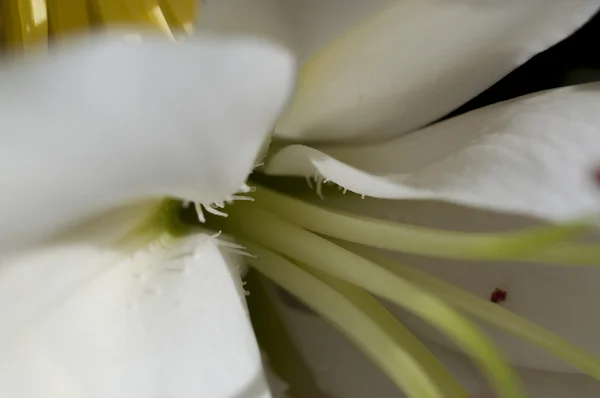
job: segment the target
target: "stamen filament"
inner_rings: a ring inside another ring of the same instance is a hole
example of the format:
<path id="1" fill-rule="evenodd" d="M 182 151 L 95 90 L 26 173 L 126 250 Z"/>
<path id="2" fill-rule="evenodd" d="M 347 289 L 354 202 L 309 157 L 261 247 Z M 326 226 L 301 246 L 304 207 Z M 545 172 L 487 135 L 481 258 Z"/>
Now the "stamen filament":
<path id="1" fill-rule="evenodd" d="M 444 332 L 471 357 L 483 370 L 501 397 L 510 398 L 524 397 L 518 378 L 491 341 L 484 335 L 467 319 L 459 314 L 446 304 L 429 293 L 420 289 L 402 277 L 330 242 L 283 220 L 258 207 L 239 205 L 231 209 L 236 214 L 228 221 L 222 220 L 236 236 L 243 235 L 255 242 L 345 281 L 364 288 L 405 308 Z M 260 263 L 262 259 L 253 263 Z"/>
<path id="2" fill-rule="evenodd" d="M 198 203 L 196 203 L 194 204 L 198 220 L 201 223 L 205 223 L 206 221 L 206 219 L 204 215 L 202 204 Z"/>
<path id="3" fill-rule="evenodd" d="M 375 362 L 380 366 L 397 385 L 411 397 L 418 398 L 443 398 L 442 394 L 417 362 L 407 354 L 403 347 L 399 346 L 369 315 L 358 308 L 342 294 L 284 258 L 258 245 L 247 242 L 243 242 L 260 258 L 248 260 L 250 265 L 304 302 L 316 312 L 327 319 L 360 348 Z"/>
<path id="4" fill-rule="evenodd" d="M 512 233 L 497 234 L 469 233 L 440 230 L 396 223 L 325 209 L 273 191 L 261 186 L 254 194 L 257 204 L 298 226 L 331 237 L 372 247 L 428 256 L 458 259 L 541 261 L 553 264 L 600 265 L 600 247 L 594 245 L 558 243 L 584 231 L 590 227 L 580 221 L 562 225 L 529 229 Z"/>
<path id="5" fill-rule="evenodd" d="M 298 264 L 303 269 L 329 285 L 342 294 L 356 306 L 366 313 L 384 329 L 421 364 L 443 392 L 445 398 L 459 397 L 463 398 L 468 395 L 464 389 L 450 373 L 447 369 L 399 320 L 367 291 L 313 268 Z"/>
<path id="6" fill-rule="evenodd" d="M 458 287 L 446 282 L 418 269 L 400 263 L 392 259 L 374 253 L 370 250 L 356 247 L 351 250 L 359 255 L 377 263 L 389 270 L 434 293 L 448 303 L 484 321 L 538 346 L 598 380 L 600 380 L 600 359 L 590 354 L 566 340 L 504 308 L 482 299 Z"/>
<path id="7" fill-rule="evenodd" d="M 216 204 L 214 206 L 212 205 L 208 205 L 204 207 L 207 212 L 218 216 L 224 217 L 228 217 L 228 214 L 227 214 L 216 209 L 215 207 L 223 208 L 225 206 Z"/>

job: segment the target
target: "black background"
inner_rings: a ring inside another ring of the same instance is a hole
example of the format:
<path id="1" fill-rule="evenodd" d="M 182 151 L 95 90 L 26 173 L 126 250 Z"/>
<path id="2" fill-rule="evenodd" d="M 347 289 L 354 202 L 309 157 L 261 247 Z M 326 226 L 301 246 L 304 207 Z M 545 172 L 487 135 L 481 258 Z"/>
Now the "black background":
<path id="1" fill-rule="evenodd" d="M 567 85 L 567 76 L 579 69 L 597 69 L 597 79 L 600 80 L 600 13 L 599 13 L 578 31 L 570 37 L 544 52 L 537 55 L 486 91 L 447 116 L 451 117 L 464 112 L 500 101 L 516 97 L 533 92 Z M 585 81 L 591 81 L 588 77 Z"/>

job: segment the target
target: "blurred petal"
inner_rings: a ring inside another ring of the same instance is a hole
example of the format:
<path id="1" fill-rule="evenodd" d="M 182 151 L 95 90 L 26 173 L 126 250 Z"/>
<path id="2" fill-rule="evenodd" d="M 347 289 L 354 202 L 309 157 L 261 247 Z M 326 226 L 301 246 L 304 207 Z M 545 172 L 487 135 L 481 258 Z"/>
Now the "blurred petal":
<path id="1" fill-rule="evenodd" d="M 358 139 L 371 141 L 407 132 L 431 122 L 469 100 L 534 55 L 566 37 L 590 18 L 600 6 L 596 0 L 512 0 L 500 2 L 481 0 L 456 0 L 450 1 L 428 0 L 378 1 L 309 0 L 295 3 L 289 7 L 294 16 L 289 29 L 295 29 L 295 47 L 301 59 L 307 54 L 314 54 L 304 66 L 294 101 L 276 127 L 276 136 L 294 140 L 313 141 Z"/>
<path id="2" fill-rule="evenodd" d="M 14 66 L 4 63 L 0 72 L 0 127 L 4 133 L 0 141 L 0 184 L 4 193 L 0 200 L 0 251 L 40 239 L 60 228 L 69 226 L 87 216 L 140 199 L 172 196 L 208 203 L 224 199 L 239 189 L 252 168 L 263 144 L 286 100 L 293 83 L 293 63 L 286 50 L 255 39 L 194 38 L 177 45 L 159 36 L 145 36 L 143 45 L 124 41 L 120 33 L 60 45 L 47 59 L 40 56 Z"/>
<path id="3" fill-rule="evenodd" d="M 384 6 L 392 4 L 395 0 L 373 0 L 369 1 L 355 0 L 308 0 L 300 2 L 287 0 L 254 0 L 250 2 L 245 0 L 203 0 L 197 23 L 200 32 L 205 31 L 222 35 L 239 36 L 255 36 L 285 44 L 294 51 L 300 63 L 304 63 L 316 52 L 331 41 L 376 12 L 382 10 Z"/>
<path id="4" fill-rule="evenodd" d="M 346 340 L 331 327 L 317 317 L 305 315 L 294 310 L 281 307 L 288 325 L 300 349 L 314 368 L 322 386 L 336 398 L 363 398 L 369 396 L 391 398 L 404 398 L 403 394 L 399 392 L 385 376 L 360 353 L 356 347 Z M 600 395 L 600 384 L 582 375 L 521 369 L 520 373 L 530 398 L 588 398 Z M 425 340 L 426 344 L 435 354 L 465 386 L 473 398 L 494 398 L 473 366 L 465 357 Z"/>
<path id="5" fill-rule="evenodd" d="M 295 2 L 287 0 L 198 0 L 202 2 L 201 10 L 198 15 L 196 24 L 199 33 L 209 33 L 234 37 L 246 37 L 251 36 L 264 38 L 287 46 L 293 48 L 295 44 L 295 36 L 296 30 L 294 22 L 296 16 L 294 12 Z"/>
<path id="6" fill-rule="evenodd" d="M 0 269 L 0 350 L 2 357 L 0 368 L 0 396 L 34 398 L 100 398 L 163 397 L 196 398 L 200 396 L 265 398 L 270 396 L 262 371 L 260 356 L 246 310 L 239 275 L 231 258 L 224 257 L 206 236 L 198 235 L 182 239 L 158 241 L 132 256 L 87 242 L 64 242 L 15 257 L 2 259 Z"/>
<path id="7" fill-rule="evenodd" d="M 440 200 L 493 210 L 523 214 L 553 220 L 564 220 L 598 210 L 599 197 L 593 171 L 600 163 L 600 83 L 553 90 L 490 106 L 434 125 L 381 145 L 343 149 L 329 148 L 322 151 L 299 145 L 289 146 L 276 153 L 265 166 L 268 174 L 311 176 L 316 173 L 352 191 L 374 197 L 393 199 L 411 198 Z"/>

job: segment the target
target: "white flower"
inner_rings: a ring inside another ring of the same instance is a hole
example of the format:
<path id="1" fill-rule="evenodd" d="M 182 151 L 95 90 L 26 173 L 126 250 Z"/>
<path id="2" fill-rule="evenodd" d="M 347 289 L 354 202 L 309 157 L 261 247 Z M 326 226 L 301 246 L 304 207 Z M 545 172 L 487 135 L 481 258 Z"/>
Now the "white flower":
<path id="1" fill-rule="evenodd" d="M 0 77 L 2 87 L 0 177 L 5 193 L 0 200 L 2 219 L 0 226 L 0 314 L 0 396 L 34 398 L 230 397 L 247 391 L 257 397 L 269 395 L 261 369 L 260 355 L 247 316 L 237 269 L 231 267 L 240 261 L 224 258 L 208 234 L 200 233 L 177 239 L 169 234 L 171 217 L 166 195 L 209 202 L 226 200 L 242 186 L 268 133 L 285 103 L 293 84 L 293 62 L 287 50 L 258 41 L 209 38 L 193 38 L 177 46 L 161 37 L 146 36 L 144 45 L 131 45 L 118 38 L 97 37 L 73 44 L 52 54 L 48 61 L 19 63 L 14 69 L 5 64 Z"/>
<path id="2" fill-rule="evenodd" d="M 470 296 L 424 274 L 341 243 L 349 252 L 316 234 L 401 252 L 453 260 L 454 273 L 411 257 L 409 262 L 486 297 L 497 287 L 508 289 L 508 307 L 594 352 L 593 328 L 578 336 L 592 311 L 587 301 L 594 278 L 568 270 L 536 267 L 531 286 L 518 285 L 532 265 L 520 263 L 524 271 L 508 266 L 469 263 L 463 260 L 508 260 L 597 265 L 597 246 L 563 242 L 588 227 L 589 220 L 571 222 L 577 217 L 597 210 L 596 190 L 588 174 L 600 154 L 596 85 L 568 88 L 487 108 L 422 129 L 477 94 L 538 52 L 569 35 L 600 7 L 596 0 L 490 2 L 486 0 L 325 1 L 206 0 L 199 13 L 198 36 L 176 45 L 149 38 L 139 47 L 104 38 L 63 49 L 44 62 L 28 63 L 2 72 L 3 124 L 8 132 L 1 147 L 4 183 L 11 191 L 2 201 L 0 299 L 3 368 L 0 372 L 0 392 L 11 397 L 268 397 L 253 334 L 245 313 L 237 271 L 230 269 L 216 245 L 229 245 L 230 253 L 241 253 L 235 245 L 177 223 L 176 204 L 157 201 L 166 196 L 196 202 L 198 210 L 214 214 L 241 189 L 273 126 L 277 139 L 261 171 L 271 175 L 315 177 L 320 190 L 325 179 L 356 193 L 387 199 L 427 199 L 565 223 L 503 235 L 449 233 L 328 211 L 259 186 L 254 203 L 242 202 L 226 208 L 229 218 L 209 218 L 207 225 L 232 234 L 248 247 L 251 265 L 300 298 L 335 324 L 411 397 L 462 396 L 482 392 L 485 384 L 459 368 L 461 387 L 437 361 L 438 345 L 432 355 L 366 291 L 389 299 L 430 322 L 471 355 L 502 397 L 522 397 L 520 386 L 495 346 L 454 308 L 468 312 L 540 346 L 595 377 L 600 377 L 600 361 L 561 339 L 490 303 Z M 464 221 L 441 223 L 440 207 L 426 204 L 423 218 L 403 201 L 381 203 L 370 200 L 328 202 L 399 221 L 427 225 L 431 216 L 437 227 L 464 228 Z M 360 390 L 342 370 L 362 365 L 350 349 L 327 351 L 321 345 L 320 352 L 335 352 L 335 366 L 317 377 L 323 387 L 342 397 L 393 396 L 395 390 Z M 293 49 L 303 67 L 291 105 L 276 122 L 291 89 L 293 69 L 287 52 L 258 40 L 203 37 L 205 33 L 232 36 L 265 36 Z M 553 274 L 570 281 L 580 314 L 556 299 L 560 314 L 543 311 Z M 513 364 L 542 368 L 531 352 L 508 340 L 497 339 Z M 403 313 L 402 318 L 424 333 L 432 333 Z M 310 338 L 302 343 L 309 353 L 321 340 Z M 577 315 L 571 328 L 563 329 L 569 314 Z M 323 355 L 310 356 L 317 368 L 324 363 Z M 524 374 L 528 388 L 540 380 Z M 386 141 L 382 144 L 347 146 L 361 142 Z"/>
<path id="3" fill-rule="evenodd" d="M 265 11 L 256 26 L 236 24 L 238 33 L 275 35 L 295 50 L 304 64 L 292 105 L 276 125 L 275 135 L 298 143 L 280 146 L 270 154 L 263 171 L 271 175 L 296 175 L 335 183 L 347 190 L 377 198 L 414 200 L 398 202 L 328 198 L 327 205 L 388 220 L 448 229 L 484 232 L 515 229 L 533 224 L 533 220 L 565 221 L 597 212 L 598 190 L 592 175 L 600 160 L 598 84 L 569 87 L 495 105 L 416 131 L 469 99 L 539 51 L 565 37 L 598 9 L 598 2 L 530 1 L 498 4 L 480 1 L 437 1 L 303 2 L 302 6 L 286 8 L 281 1 L 262 1 Z M 565 268 L 497 262 L 492 265 L 465 261 L 443 261 L 396 255 L 487 300 L 497 287 L 508 291 L 507 308 L 598 355 L 597 328 L 593 315 L 597 280 L 595 269 Z M 504 334 L 492 333 L 513 364 L 534 369 L 561 371 L 565 384 L 547 382 L 550 376 L 525 370 L 525 381 L 533 396 L 590 396 L 597 387 L 567 373 L 578 371 Z M 359 236 L 333 221 L 307 220 L 307 214 L 270 203 L 264 208 L 307 228 L 331 236 L 410 253 L 443 257 L 470 257 L 465 248 L 446 248 L 398 233 L 382 244 L 384 232 L 376 226 Z M 311 352 L 313 366 L 329 368 L 318 377 L 337 397 L 366 396 L 357 385 L 366 379 L 343 370 L 362 365 L 347 360 L 347 351 L 325 350 L 331 339 L 321 342 L 312 334 L 298 342 Z M 556 246 L 538 261 L 558 263 L 598 262 L 580 247 Z M 229 10 L 242 8 L 242 2 L 232 1 L 208 4 L 200 20 L 223 27 Z M 403 312 L 400 317 L 411 326 L 450 347 L 448 342 Z M 377 378 L 365 388 L 372 394 L 383 397 Z M 362 23 L 331 42 L 331 38 L 363 17 Z M 282 23 L 292 27 L 293 34 L 282 36 Z M 502 253 L 479 253 L 472 257 L 491 258 Z M 470 385 L 472 394 L 483 388 L 480 382 Z M 251 16 L 260 15 L 255 2 Z M 277 248 L 289 257 L 291 250 Z M 356 141 L 381 144 L 356 145 Z M 469 210 L 465 206 L 493 212 Z M 575 383 L 582 391 L 573 390 Z"/>

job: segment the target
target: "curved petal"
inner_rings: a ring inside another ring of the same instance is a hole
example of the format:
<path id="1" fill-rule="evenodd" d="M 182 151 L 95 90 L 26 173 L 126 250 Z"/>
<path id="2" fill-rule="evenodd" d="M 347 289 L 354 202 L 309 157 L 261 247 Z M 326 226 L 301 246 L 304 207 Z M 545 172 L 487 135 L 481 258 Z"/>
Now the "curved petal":
<path id="1" fill-rule="evenodd" d="M 4 193 L 0 200 L 0 251 L 44 238 L 58 228 L 68 226 L 88 215 L 141 199 L 171 196 L 207 203 L 223 200 L 238 190 L 252 168 L 268 134 L 285 102 L 293 84 L 293 61 L 286 50 L 255 39 L 194 38 L 177 45 L 160 36 L 144 35 L 144 44 L 133 44 L 114 34 L 110 36 L 100 36 L 60 45 L 48 58 L 39 57 L 12 65 L 4 63 L 0 72 L 0 129 L 4 132 L 0 140 L 0 184 Z"/>
<path id="2" fill-rule="evenodd" d="M 201 11 L 198 15 L 197 24 L 200 31 L 207 31 L 223 35 L 240 36 L 254 35 L 285 44 L 294 51 L 300 63 L 304 64 L 316 52 L 331 41 L 362 21 L 397 0 L 372 0 L 367 2 L 360 0 L 308 0 L 301 2 L 286 0 L 255 0 L 251 2 L 243 0 L 200 0 L 202 4 Z"/>
<path id="3" fill-rule="evenodd" d="M 293 104 L 276 125 L 276 135 L 282 138 L 307 141 L 350 140 L 376 140 L 407 132 L 431 122 L 475 96 L 534 55 L 569 35 L 600 8 L 596 0 L 514 0 L 499 2 L 483 0 L 418 0 L 353 2 L 312 0 L 300 2 L 294 8 L 296 37 L 300 54 L 315 53 L 304 66 Z"/>
<path id="4" fill-rule="evenodd" d="M 160 240 L 132 256 L 85 242 L 65 242 L 0 261 L 0 353 L 0 395 L 27 398 L 99 398 L 164 397 L 195 398 L 202 396 L 219 398 L 234 397 L 267 398 L 270 394 L 262 371 L 260 355 L 246 311 L 239 275 L 231 258 L 223 255 L 205 234 L 177 240 Z"/>
<path id="5" fill-rule="evenodd" d="M 313 366 L 322 387 L 335 397 L 352 398 L 361 398 L 369 396 L 392 398 L 404 398 L 403 394 L 397 391 L 390 381 L 381 373 L 350 343 L 341 336 L 331 327 L 318 318 L 281 307 L 283 314 L 296 342 L 309 363 Z M 530 398 L 586 398 L 600 395 L 600 384 L 582 375 L 520 369 L 520 373 Z M 464 385 L 472 398 L 490 398 L 494 397 L 466 357 L 452 352 L 426 340 L 425 342 L 434 353 Z"/>
<path id="6" fill-rule="evenodd" d="M 352 191 L 370 196 L 391 199 L 413 198 L 442 200 L 493 210 L 518 213 L 553 220 L 565 220 L 598 210 L 599 191 L 593 173 L 600 161 L 600 84 L 590 84 L 548 91 L 493 105 L 434 125 L 381 145 L 343 149 L 329 148 L 322 151 L 299 145 L 286 147 L 273 155 L 266 165 L 266 172 L 270 174 L 311 176 L 316 173 Z"/>

